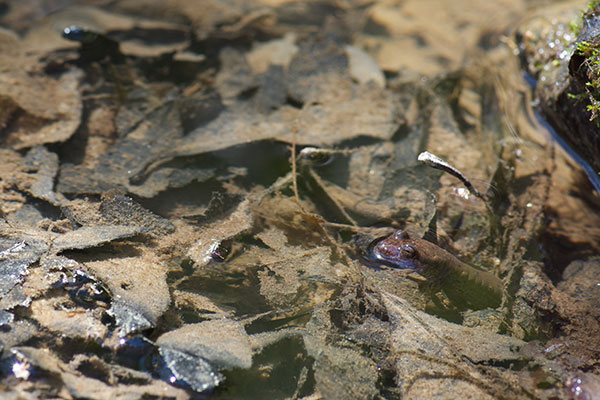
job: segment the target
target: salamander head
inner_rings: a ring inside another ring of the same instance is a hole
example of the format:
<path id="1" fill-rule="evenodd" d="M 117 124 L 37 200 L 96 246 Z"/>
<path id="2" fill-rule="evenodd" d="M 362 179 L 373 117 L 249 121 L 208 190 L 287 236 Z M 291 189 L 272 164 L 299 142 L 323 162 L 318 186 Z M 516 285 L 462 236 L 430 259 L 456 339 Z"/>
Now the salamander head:
<path id="1" fill-rule="evenodd" d="M 418 270 L 422 269 L 422 264 L 419 259 L 419 253 L 415 243 L 407 232 L 398 230 L 391 235 L 381 240 L 374 242 L 370 247 L 370 258 L 374 261 L 392 268 Z"/>

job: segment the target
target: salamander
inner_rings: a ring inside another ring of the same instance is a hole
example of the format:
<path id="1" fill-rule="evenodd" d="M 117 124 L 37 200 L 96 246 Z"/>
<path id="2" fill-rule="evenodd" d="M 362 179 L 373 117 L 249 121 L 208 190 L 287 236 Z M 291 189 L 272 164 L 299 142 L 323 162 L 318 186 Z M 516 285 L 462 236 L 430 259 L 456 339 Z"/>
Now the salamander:
<path id="1" fill-rule="evenodd" d="M 502 300 L 503 286 L 503 281 L 490 272 L 477 269 L 461 261 L 452 254 L 433 243 L 426 240 L 414 237 L 405 231 L 398 230 L 389 236 L 373 243 L 369 248 L 369 257 L 372 262 L 395 269 L 410 270 L 415 271 L 426 278 L 431 287 L 441 289 L 455 306 L 462 308 L 481 309 L 489 307 L 495 308 L 499 306 Z"/>

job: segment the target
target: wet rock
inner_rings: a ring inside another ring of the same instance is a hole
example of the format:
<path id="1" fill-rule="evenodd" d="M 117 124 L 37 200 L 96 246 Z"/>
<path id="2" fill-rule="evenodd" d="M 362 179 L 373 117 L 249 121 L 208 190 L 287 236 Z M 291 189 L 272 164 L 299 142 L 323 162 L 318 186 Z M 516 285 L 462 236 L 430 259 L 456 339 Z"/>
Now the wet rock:
<path id="1" fill-rule="evenodd" d="M 73 227 L 77 227 L 91 225 L 105 225 L 107 221 L 104 220 L 100 214 L 99 209 L 101 203 L 97 201 L 92 201 L 89 199 L 74 199 L 67 203 L 61 207 L 62 214 L 68 219 Z"/>
<path id="2" fill-rule="evenodd" d="M 289 63 L 294 55 L 299 49 L 295 44 L 296 39 L 294 33 L 290 32 L 285 34 L 284 38 L 277 39 L 262 43 L 254 43 L 251 51 L 246 56 L 247 60 L 255 74 L 261 74 L 266 72 L 272 66 L 281 66 L 284 70 L 288 68 Z"/>
<path id="3" fill-rule="evenodd" d="M 39 349 L 22 346 L 12 350 L 16 357 L 15 363 L 21 378 L 28 382 L 29 377 L 34 373 L 38 373 L 40 377 L 48 379 L 60 377 L 60 383 L 56 382 L 54 386 L 65 390 L 72 396 L 78 398 L 87 398 L 100 400 L 118 398 L 138 398 L 146 396 L 168 396 L 174 398 L 187 398 L 185 391 L 172 387 L 166 383 L 155 380 L 147 384 L 135 385 L 137 384 L 106 383 L 96 377 L 88 377 L 83 374 L 80 367 L 85 363 L 102 367 L 105 371 L 109 370 L 111 375 L 110 367 L 98 360 L 94 363 L 95 357 L 81 356 L 73 362 L 67 364 L 55 356 L 47 349 Z M 97 371 L 83 369 L 84 371 L 94 375 Z M 102 376 L 103 380 L 108 377 Z"/>
<path id="4" fill-rule="evenodd" d="M 295 306 L 308 307 L 318 304 L 332 295 L 333 291 L 332 285 L 340 278 L 334 273 L 336 266 L 332 266 L 330 261 L 331 255 L 330 249 L 324 248 L 317 248 L 306 251 L 289 245 L 280 249 L 274 254 L 265 254 L 260 256 L 262 264 L 269 266 L 257 274 L 261 282 L 260 292 L 269 302 L 272 306 L 278 309 Z"/>
<path id="5" fill-rule="evenodd" d="M 569 23 L 575 19 L 578 12 L 575 8 L 565 11 L 565 6 L 545 10 L 543 15 L 530 19 L 518 30 L 517 37 L 524 65 L 536 80 L 535 92 L 539 102 L 539 110 L 561 140 L 563 146 L 582 163 L 588 165 L 588 175 L 596 187 L 600 186 L 597 175 L 600 170 L 600 140 L 594 120 L 598 115 L 598 101 L 595 97 L 594 80 L 596 75 L 594 51 L 600 25 L 600 18 L 597 14 L 597 5 L 590 3 L 588 10 L 582 15 L 579 35 L 576 39 Z"/>
<path id="6" fill-rule="evenodd" d="M 27 168 L 36 172 L 32 178 L 28 188 L 24 189 L 37 198 L 45 200 L 54 205 L 62 205 L 66 200 L 62 194 L 54 192 L 54 180 L 58 171 L 58 157 L 55 153 L 51 153 L 43 147 L 35 147 L 28 152 L 25 158 L 25 164 Z"/>
<path id="7" fill-rule="evenodd" d="M 256 80 L 245 58 L 245 55 L 234 48 L 227 47 L 220 51 L 219 57 L 221 64 L 221 68 L 216 78 L 216 86 L 223 100 L 226 104 L 230 104 L 243 92 L 257 85 Z"/>
<path id="8" fill-rule="evenodd" d="M 292 60 L 287 73 L 288 94 L 295 96 L 300 103 L 308 103 L 301 109 L 283 105 L 266 116 L 256 112 L 255 105 L 242 99 L 231 104 L 209 123 L 188 133 L 185 137 L 176 139 L 172 149 L 151 162 L 154 165 L 162 164 L 176 157 L 196 155 L 217 151 L 254 141 L 272 139 L 309 145 L 333 145 L 343 141 L 365 136 L 381 139 L 388 139 L 392 137 L 397 128 L 397 107 L 394 103 L 392 93 L 375 85 L 355 85 L 349 75 L 344 72 L 347 68 L 346 54 L 336 41 L 332 40 L 314 45 L 313 51 L 309 48 L 295 56 L 296 61 Z M 335 67 L 327 65 L 321 72 L 318 60 L 325 65 L 335 54 L 339 59 Z M 287 128 L 291 124 L 298 128 L 294 131 Z M 142 195 L 139 191 L 132 192 Z M 276 89 L 281 93 L 281 88 Z"/>
<path id="9" fill-rule="evenodd" d="M 154 20 L 160 20 L 164 19 L 183 22 L 188 25 L 193 27 L 193 31 L 198 40 L 205 40 L 215 34 L 221 34 L 227 37 L 240 35 L 240 31 L 247 27 L 244 20 L 250 23 L 264 14 L 265 8 L 261 3 L 248 3 L 244 1 L 237 1 L 209 0 L 203 3 L 203 7 L 199 8 L 195 5 L 187 2 L 178 0 L 163 4 L 158 4 L 151 1 L 145 1 L 141 3 L 135 1 L 127 0 L 116 5 L 115 9 L 121 13 L 139 15 L 140 11 L 145 16 Z"/>
<path id="10" fill-rule="evenodd" d="M 192 389 L 198 392 L 203 392 L 213 389 L 223 381 L 223 376 L 214 370 L 209 363 L 202 358 L 195 355 L 193 356 L 185 352 L 163 347 L 160 347 L 159 351 L 167 368 L 171 371 L 172 376 L 177 380 L 189 385 Z"/>
<path id="11" fill-rule="evenodd" d="M 148 111 L 137 111 L 133 113 L 142 119 L 133 123 L 133 130 L 111 147 L 106 155 L 100 159 L 98 164 L 92 168 L 80 165 L 62 165 L 59 176 L 57 190 L 63 193 L 102 193 L 113 189 L 147 198 L 152 197 L 168 188 L 182 187 L 194 181 L 204 181 L 214 176 L 214 168 L 203 166 L 188 165 L 168 166 L 155 166 L 151 164 L 163 156 L 175 139 L 183 136 L 183 131 L 176 102 L 169 101 Z"/>
<path id="12" fill-rule="evenodd" d="M 157 339 L 156 344 L 162 349 L 176 350 L 207 361 L 218 369 L 242 368 L 246 369 L 252 367 L 253 345 L 242 324 L 233 320 L 223 319 L 222 320 L 206 321 L 195 324 L 190 324 L 162 335 Z"/>
<path id="13" fill-rule="evenodd" d="M 33 270 L 30 274 L 25 287 L 32 297 L 39 297 L 44 294 L 50 288 L 65 290 L 71 300 L 77 305 L 89 309 L 102 309 L 106 308 L 110 301 L 110 296 L 106 287 L 94 276 L 82 270 L 82 266 L 75 261 L 61 256 L 46 256 L 40 262 L 41 268 Z M 40 278 L 43 273 L 44 281 L 40 282 Z"/>
<path id="14" fill-rule="evenodd" d="M 10 329 L 0 329 L 0 341 L 4 344 L 5 349 L 9 349 L 13 347 L 27 342 L 33 337 L 40 335 L 39 327 L 32 321 L 21 320 L 19 321 L 13 321 L 9 326 Z"/>
<path id="15" fill-rule="evenodd" d="M 325 309 L 318 309 L 312 316 L 311 320 L 307 325 L 308 332 L 303 337 L 307 354 L 315 359 L 313 367 L 315 371 L 316 391 L 325 398 L 333 397 L 343 399 L 368 398 L 375 396 L 378 377 L 376 364 L 369 357 L 365 357 L 361 352 L 349 343 L 343 347 L 333 345 L 329 342 L 336 336 L 328 336 L 332 334 L 332 323 Z M 337 336 L 338 343 L 345 341 L 343 337 Z"/>
<path id="16" fill-rule="evenodd" d="M 119 51 L 126 55 L 141 57 L 153 57 L 183 49 L 188 45 L 188 31 L 183 25 L 161 21 L 141 18 L 138 14 L 135 18 L 94 7 L 76 6 L 62 9 L 49 15 L 28 32 L 25 38 L 26 45 L 30 50 L 43 51 L 78 47 L 77 40 L 70 43 L 61 36 L 61 29 L 72 26 L 80 26 L 90 32 L 96 32 L 112 43 L 118 43 Z M 100 43 L 88 43 L 88 57 L 83 57 L 88 61 L 105 58 L 111 50 L 111 46 L 102 48 Z M 94 54 L 94 47 L 105 54 Z M 122 58 L 122 54 L 119 53 L 118 58 Z"/>
<path id="17" fill-rule="evenodd" d="M 223 241 L 230 239 L 252 227 L 252 220 L 249 207 L 250 204 L 248 200 L 243 200 L 227 219 L 204 228 L 200 234 L 200 238 L 192 245 L 187 254 L 198 267 L 203 267 L 213 260 L 213 253 Z"/>
<path id="18" fill-rule="evenodd" d="M 288 88 L 290 96 L 300 103 L 327 102 L 335 92 L 335 85 L 345 80 L 349 62 L 340 40 L 333 37 L 322 39 L 314 38 L 303 43 L 290 62 L 288 69 Z"/>
<path id="19" fill-rule="evenodd" d="M 24 156 L 10 150 L 3 150 L 0 156 L 4 162 L 0 169 L 0 177 L 3 186 L 23 195 L 29 195 L 47 202 L 58 207 L 66 201 L 63 195 L 54 191 L 54 181 L 58 168 L 58 156 L 40 145 L 33 148 Z M 29 220 L 31 225 L 35 225 L 34 219 L 42 220 L 33 216 L 36 212 L 41 215 L 42 211 L 31 204 L 21 204 L 17 209 L 13 210 L 5 204 L 4 209 L 8 211 L 15 211 L 8 214 L 9 218 Z M 12 215 L 21 212 L 21 216 Z"/>
<path id="20" fill-rule="evenodd" d="M 408 396 L 441 398 L 458 397 L 491 398 L 508 395 L 513 398 L 521 398 L 526 396 L 526 392 L 520 387 L 509 382 L 509 374 L 482 365 L 500 362 L 515 362 L 524 358 L 518 351 L 526 342 L 510 337 L 496 334 L 480 328 L 468 328 L 446 322 L 413 309 L 405 300 L 383 293 L 382 298 L 391 322 L 391 357 L 395 359 L 396 382 L 401 393 Z M 438 378 L 430 380 L 432 374 Z"/>
<path id="21" fill-rule="evenodd" d="M 68 140 L 79 125 L 82 107 L 78 89 L 80 73 L 72 72 L 64 74 L 57 80 L 41 76 L 30 76 L 13 61 L 8 64 L 16 66 L 16 70 L 12 72 L 12 79 L 0 80 L 0 96 L 9 106 L 8 110 L 13 110 L 7 114 L 14 121 L 6 132 L 4 142 L 14 149 L 21 149 L 43 144 L 61 142 Z M 15 85 L 11 82 L 19 82 Z"/>
<path id="22" fill-rule="evenodd" d="M 288 239 L 286 235 L 280 230 L 273 227 L 257 234 L 256 237 L 260 239 L 262 242 L 273 250 L 277 251 L 285 248 L 286 244 L 288 243 Z"/>
<path id="23" fill-rule="evenodd" d="M 185 134 L 208 123 L 217 117 L 223 111 L 224 107 L 220 94 L 214 90 L 207 92 L 200 92 L 190 96 L 181 99 L 178 107 L 182 126 Z"/>
<path id="24" fill-rule="evenodd" d="M 107 311 L 109 315 L 115 318 L 115 322 L 118 327 L 119 336 L 123 337 L 136 332 L 140 332 L 151 328 L 155 326 L 156 319 L 155 317 L 153 322 L 143 315 L 143 313 L 136 309 L 135 305 L 131 305 L 128 301 L 123 301 L 117 298 L 113 302 L 111 308 Z"/>
<path id="25" fill-rule="evenodd" d="M 126 383 L 117 385 L 105 383 L 99 380 L 82 376 L 80 372 L 76 371 L 70 371 L 67 373 L 63 373 L 61 377 L 67 390 L 73 397 L 97 399 L 101 400 L 114 398 L 125 397 L 143 398 L 145 396 L 155 396 L 153 397 L 168 396 L 174 398 L 187 398 L 189 397 L 186 391 L 174 387 L 164 382 L 154 380 L 147 384 L 143 384 L 139 385 Z"/>
<path id="26" fill-rule="evenodd" d="M 344 12 L 344 8 L 335 4 L 319 1 L 312 3 L 298 2 L 280 3 L 276 9 L 276 13 L 279 20 L 284 24 L 288 25 L 297 29 L 305 26 L 310 30 L 327 24 L 329 16 Z"/>
<path id="27" fill-rule="evenodd" d="M 1 298 L 0 303 L 0 308 L 5 309 L 11 309 L 18 306 L 25 307 L 29 306 L 31 302 L 30 298 L 20 285 L 16 285 L 7 293 Z"/>
<path id="28" fill-rule="evenodd" d="M 548 278 L 543 275 L 539 264 L 525 263 L 518 273 L 521 276 L 518 289 L 515 294 L 512 307 L 513 323 L 512 331 L 514 336 L 527 340 L 542 337 L 547 337 L 549 328 L 548 323 L 542 323 L 540 313 L 535 311 L 535 308 L 543 309 L 545 313 L 550 313 L 554 309 L 555 304 L 550 298 L 553 288 Z"/>
<path id="29" fill-rule="evenodd" d="M 483 3 L 473 0 L 466 0 L 463 7 L 455 7 L 451 4 L 441 3 L 434 8 L 417 0 L 410 0 L 403 3 L 391 3 L 377 2 L 365 12 L 367 19 L 361 27 L 360 35 L 355 38 L 355 43 L 362 47 L 371 49 L 378 64 L 386 71 L 396 71 L 402 74 L 412 70 L 423 76 L 434 76 L 463 66 L 467 53 L 474 48 L 493 48 L 498 42 L 498 38 L 507 30 L 514 26 L 516 17 L 524 12 L 522 2 L 506 2 Z M 490 24 L 488 20 L 481 18 L 482 15 L 494 15 L 494 23 Z"/>
<path id="30" fill-rule="evenodd" d="M 361 84 L 365 84 L 372 82 L 381 87 L 385 87 L 385 77 L 378 64 L 366 53 L 360 49 L 351 45 L 347 45 L 345 49 L 348 55 L 350 75 Z"/>
<path id="31" fill-rule="evenodd" d="M 18 360 L 23 363 L 25 367 L 31 371 L 32 366 L 53 373 L 60 373 L 60 367 L 62 363 L 54 356 L 50 350 L 46 349 L 38 349 L 31 347 L 22 346 L 13 348 L 13 353 L 16 355 Z"/>
<path id="32" fill-rule="evenodd" d="M 28 271 L 29 266 L 38 260 L 41 254 L 48 249 L 47 245 L 43 242 L 32 237 L 13 238 L 9 237 L 1 237 L 0 244 L 3 249 L 0 253 L 0 300 L 4 309 L 9 309 L 17 305 L 26 305 L 28 298 L 24 293 L 22 287 L 19 285 Z"/>
<path id="33" fill-rule="evenodd" d="M 173 303 L 179 311 L 180 315 L 182 315 L 190 310 L 193 310 L 193 318 L 197 317 L 209 319 L 216 319 L 228 317 L 232 317 L 233 315 L 232 311 L 227 311 L 218 306 L 217 304 L 208 297 L 196 294 L 179 290 L 173 290 L 172 295 L 173 299 Z"/>
<path id="34" fill-rule="evenodd" d="M 66 299 L 62 298 L 55 298 L 51 299 L 44 299 L 34 300 L 31 305 L 32 317 L 42 326 L 50 331 L 68 338 L 79 338 L 99 341 L 105 338 L 108 333 L 108 329 L 101 321 L 101 317 L 100 312 L 73 307 L 67 308 Z"/>
<path id="35" fill-rule="evenodd" d="M 596 318 L 600 318 L 600 260 L 591 260 L 587 261 L 574 261 L 567 266 L 563 273 L 563 281 L 559 282 L 557 288 L 573 298 L 577 301 L 583 302 L 588 304 L 590 312 L 594 314 Z"/>
<path id="36" fill-rule="evenodd" d="M 566 295 L 543 276 L 538 236 L 544 221 L 545 195 L 554 190 L 556 201 L 574 193 L 571 186 L 549 187 L 548 176 L 556 159 L 541 139 L 531 144 L 526 133 L 536 129 L 526 110 L 514 111 L 528 103 L 511 62 L 497 36 L 523 4 L 499 5 L 466 0 L 468 13 L 450 5 L 427 10 L 416 0 L 396 4 L 286 3 L 273 8 L 240 0 L 206 0 L 202 6 L 181 0 L 163 2 L 122 0 L 105 4 L 102 9 L 75 7 L 52 13 L 43 24 L 20 22 L 26 40 L 0 31 L 0 52 L 15 73 L 0 73 L 6 82 L 25 82 L 29 96 L 0 92 L 0 123 L 5 144 L 23 151 L 0 150 L 0 224 L 3 228 L 0 250 L 35 238 L 40 251 L 27 262 L 18 256 L 1 259 L 22 263 L 0 274 L 0 307 L 14 316 L 0 331 L 4 351 L 24 341 L 50 350 L 25 349 L 15 358 L 19 379 L 8 375 L 3 382 L 11 394 L 33 393 L 39 397 L 116 398 L 192 398 L 223 383 L 217 369 L 227 369 L 227 386 L 218 389 L 217 396 L 323 398 L 520 398 L 540 394 L 530 388 L 552 383 L 552 379 L 536 380 L 517 340 L 491 333 L 499 328 L 526 339 L 556 334 L 566 355 L 558 354 L 558 364 L 590 371 L 597 365 L 595 315 L 584 298 L 597 296 L 585 283 L 594 269 L 564 277 Z M 508 289 L 500 312 L 470 312 L 463 322 L 479 328 L 461 327 L 420 312 L 430 299 L 413 277 L 362 268 L 349 247 L 349 235 L 368 227 L 395 227 L 413 226 L 420 236 L 436 225 L 444 244 L 505 277 Z M 51 102 L 46 91 L 71 74 L 77 78 L 75 103 L 85 106 L 75 137 L 48 150 L 20 139 L 65 121 L 64 138 L 72 131 L 75 110 L 45 115 L 39 104 L 27 105 L 21 100 Z M 426 149 L 443 156 L 469 176 L 497 189 L 491 209 L 460 196 L 456 180 L 418 165 L 416 155 Z M 111 39 L 128 57 L 97 55 L 92 63 L 73 63 L 78 48 L 58 35 L 63 26 L 88 21 L 91 29 Z M 291 168 L 289 143 L 324 149 L 328 163 L 310 162 L 300 156 Z M 387 82 L 380 69 L 359 47 L 386 61 Z M 158 345 L 143 337 L 157 327 Z M 480 15 L 500 15 L 493 28 Z M 5 27 L 6 15 L 23 8 L 15 3 L 0 19 Z M 182 53 L 189 41 L 188 30 L 194 30 L 193 44 Z M 52 190 L 58 164 L 60 168 L 56 192 Z M 530 376 L 528 390 L 523 389 L 522 376 Z M 475 49 L 476 62 L 463 57 Z M 552 376 L 560 385 L 564 370 Z M 361 33 L 365 19 L 372 31 Z M 162 362 L 164 371 L 151 370 Z M 423 75 L 442 70 L 442 76 Z"/>
<path id="37" fill-rule="evenodd" d="M 307 340 L 307 353 L 316 358 L 314 367 L 317 371 L 315 379 L 318 390 L 321 395 L 327 398 L 335 397 L 340 399 L 367 398 L 375 395 L 375 387 L 377 379 L 376 371 L 377 367 L 375 363 L 363 356 L 357 350 L 341 348 L 336 346 L 314 346 Z"/>
<path id="38" fill-rule="evenodd" d="M 596 375 L 588 373 L 584 373 L 578 374 L 569 377 L 565 383 L 565 392 L 569 399 L 577 400 L 581 399 L 584 400 L 597 400 L 600 396 L 600 378 Z"/>
<path id="39" fill-rule="evenodd" d="M 160 368 L 160 365 L 149 363 L 150 359 L 156 355 L 156 349 L 153 342 L 140 333 L 141 334 L 131 335 L 127 337 L 120 337 L 117 344 L 113 342 L 116 358 L 121 366 L 126 365 L 141 368 L 145 371 L 137 371 L 146 373 L 155 372 L 155 368 Z"/>
<path id="40" fill-rule="evenodd" d="M 582 293 L 587 292 L 587 296 L 581 296 L 581 292 L 576 291 L 575 297 L 555 288 L 547 277 L 541 270 L 540 265 L 526 263 L 522 271 L 519 290 L 517 290 L 512 308 L 512 330 L 514 335 L 523 337 L 527 339 L 548 338 L 546 343 L 549 349 L 556 349 L 556 354 L 548 349 L 548 356 L 559 361 L 562 366 L 572 369 L 584 369 L 593 364 L 598 359 L 599 351 L 598 341 L 600 329 L 600 323 L 596 317 L 597 301 L 589 288 Z M 568 290 L 572 290 L 570 283 L 575 282 L 576 278 L 572 281 L 566 280 L 562 287 Z M 578 271 L 576 262 L 571 272 Z M 585 274 L 587 268 L 580 270 Z"/>
<path id="41" fill-rule="evenodd" d="M 99 211 L 104 219 L 116 225 L 124 225 L 132 227 L 139 227 L 142 232 L 146 233 L 163 234 L 174 232 L 174 227 L 172 223 L 166 219 L 159 216 L 146 209 L 129 197 L 115 190 L 113 190 L 102 194 L 101 203 Z"/>
<path id="42" fill-rule="evenodd" d="M 253 99 L 259 111 L 266 114 L 284 104 L 287 98 L 287 91 L 285 79 L 285 70 L 280 66 L 274 65 L 270 65 L 267 71 L 258 77 L 260 87 Z"/>
<path id="43" fill-rule="evenodd" d="M 44 218 L 41 211 L 38 208 L 31 204 L 23 204 L 16 210 L 7 215 L 6 220 L 8 222 L 13 226 L 17 224 L 22 224 L 23 226 L 27 226 L 37 228 L 41 227 L 41 225 L 45 225 L 45 223 L 50 221 Z"/>
<path id="44" fill-rule="evenodd" d="M 0 328 L 4 328 L 8 326 L 14 319 L 14 314 L 8 312 L 3 310 L 0 310 Z"/>
<path id="45" fill-rule="evenodd" d="M 85 262 L 84 266 L 86 270 L 94 274 L 109 290 L 112 297 L 112 304 L 109 313 L 115 317 L 120 336 L 124 336 L 133 332 L 143 330 L 155 326 L 159 318 L 166 310 L 171 302 L 166 280 L 166 269 L 162 262 L 153 256 L 111 258 L 107 255 L 106 259 Z"/>
<path id="46" fill-rule="evenodd" d="M 82 227 L 76 230 L 59 235 L 52 241 L 52 249 L 57 252 L 73 249 L 82 249 L 99 246 L 117 240 L 132 237 L 142 232 L 141 228 L 134 226 L 108 225 L 102 226 L 94 226 Z"/>

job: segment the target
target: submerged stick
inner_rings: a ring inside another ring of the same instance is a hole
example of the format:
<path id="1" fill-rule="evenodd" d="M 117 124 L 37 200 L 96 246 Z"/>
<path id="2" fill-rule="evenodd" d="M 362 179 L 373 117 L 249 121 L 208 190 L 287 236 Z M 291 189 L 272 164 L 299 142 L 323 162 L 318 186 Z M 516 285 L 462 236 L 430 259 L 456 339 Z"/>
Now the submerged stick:
<path id="1" fill-rule="evenodd" d="M 292 182 L 294 197 L 297 203 L 301 205 L 298 192 L 297 177 L 297 170 L 296 147 L 296 142 L 297 130 L 294 126 L 293 131 L 293 136 L 291 148 L 291 153 L 292 175 Z"/>
<path id="2" fill-rule="evenodd" d="M 483 200 L 487 205 L 487 200 L 471 183 L 465 175 L 461 173 L 458 169 L 454 167 L 444 160 L 433 154 L 425 151 L 419 154 L 418 161 L 422 162 L 428 166 L 437 169 L 447 172 L 462 181 L 469 191 L 470 191 L 477 197 Z"/>

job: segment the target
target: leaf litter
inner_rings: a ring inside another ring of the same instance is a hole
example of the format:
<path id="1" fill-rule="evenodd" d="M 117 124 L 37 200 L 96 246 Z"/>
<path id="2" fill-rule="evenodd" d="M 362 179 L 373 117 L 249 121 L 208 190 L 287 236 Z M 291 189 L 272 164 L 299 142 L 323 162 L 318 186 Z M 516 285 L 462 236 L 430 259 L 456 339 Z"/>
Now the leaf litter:
<path id="1" fill-rule="evenodd" d="M 557 209 L 564 193 L 582 191 L 580 181 L 562 179 L 572 168 L 530 117 L 517 63 L 507 47 L 479 31 L 481 26 L 465 13 L 466 26 L 489 40 L 490 52 L 470 54 L 462 65 L 449 53 L 435 60 L 426 48 L 412 50 L 427 68 L 397 69 L 398 60 L 374 49 L 406 46 L 378 5 L 311 3 L 296 5 L 211 1 L 202 12 L 181 1 L 146 5 L 141 18 L 137 3 L 122 1 L 101 6 L 68 7 L 24 28 L 13 18 L 22 6 L 15 2 L 2 17 L 1 56 L 7 66 L 0 74 L 2 149 L 0 153 L 0 340 L 3 388 L 16 396 L 80 398 L 193 398 L 199 393 L 218 398 L 550 398 L 597 385 L 597 331 L 596 260 L 572 258 L 559 270 L 540 249 L 549 209 Z M 401 228 L 433 240 L 465 261 L 498 275 L 504 282 L 503 303 L 498 309 L 460 310 L 430 282 L 414 274 L 362 265 L 371 242 Z M 417 162 L 422 151 L 432 152 L 463 172 L 489 201 L 488 207 L 455 178 Z M 62 40 L 60 30 L 80 24 L 92 42 Z M 553 224 L 575 224 L 579 221 L 563 213 Z M 589 208 L 592 201 L 569 195 L 566 200 Z M 504 27 L 518 22 L 503 12 Z M 439 32 L 432 31 L 421 40 L 440 39 Z M 523 4 L 514 0 L 511 10 L 517 14 Z"/>

